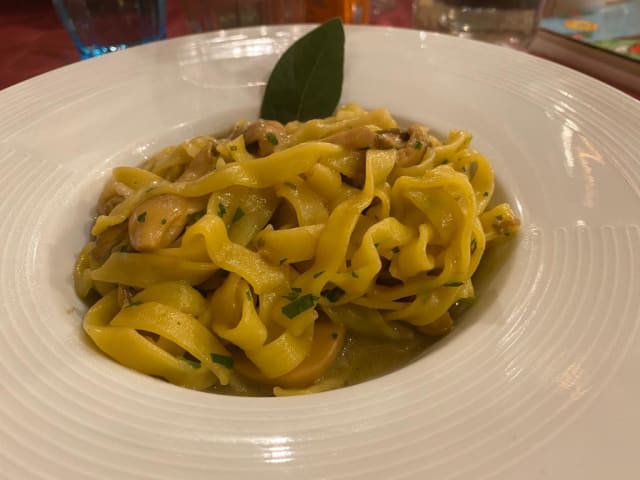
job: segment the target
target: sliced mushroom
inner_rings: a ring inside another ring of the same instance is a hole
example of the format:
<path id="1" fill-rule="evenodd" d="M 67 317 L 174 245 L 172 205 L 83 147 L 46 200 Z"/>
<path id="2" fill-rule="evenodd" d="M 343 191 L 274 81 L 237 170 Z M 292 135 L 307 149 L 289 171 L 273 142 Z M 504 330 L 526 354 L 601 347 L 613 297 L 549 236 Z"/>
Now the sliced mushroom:
<path id="1" fill-rule="evenodd" d="M 128 306 L 131 302 L 132 297 L 135 295 L 136 291 L 134 288 L 124 285 L 118 284 L 117 289 L 117 299 L 118 305 L 122 308 Z"/>
<path id="2" fill-rule="evenodd" d="M 398 165 L 404 167 L 414 165 L 420 162 L 429 144 L 428 130 L 425 126 L 417 124 L 413 124 L 408 129 L 409 138 L 406 144 L 398 153 Z"/>
<path id="3" fill-rule="evenodd" d="M 110 227 L 97 236 L 94 247 L 89 254 L 93 261 L 99 265 L 104 263 L 114 249 L 126 250 L 128 246 L 127 223 L 122 223 Z"/>
<path id="4" fill-rule="evenodd" d="M 382 130 L 377 132 L 375 142 L 374 148 L 381 149 L 389 149 L 393 148 L 398 149 L 404 147 L 407 143 L 409 136 L 408 131 L 403 131 L 397 128 L 392 129 Z"/>
<path id="5" fill-rule="evenodd" d="M 201 150 L 186 167 L 183 172 L 177 180 L 178 181 L 193 181 L 209 173 L 215 169 L 216 165 L 216 158 L 207 150 Z"/>
<path id="6" fill-rule="evenodd" d="M 275 151 L 277 147 L 286 143 L 287 135 L 283 125 L 277 121 L 263 120 L 261 119 L 249 125 L 244 133 L 245 144 L 248 150 L 260 157 L 269 155 Z"/>
<path id="7" fill-rule="evenodd" d="M 383 130 L 380 130 L 373 126 L 368 126 L 364 125 L 336 133 L 322 139 L 322 141 L 339 145 L 351 150 L 359 150 L 372 148 L 379 149 L 399 149 L 405 146 L 410 136 L 408 132 L 396 128 Z"/>
<path id="8" fill-rule="evenodd" d="M 374 147 L 376 141 L 377 133 L 374 127 L 365 126 L 362 126 L 342 131 L 329 136 L 322 139 L 323 142 L 339 145 L 349 150 L 360 150 Z"/>
<path id="9" fill-rule="evenodd" d="M 128 228 L 130 244 L 137 250 L 143 252 L 170 246 L 178 237 L 186 225 L 189 213 L 189 201 L 181 196 L 168 194 L 154 197 L 143 202 L 133 211 L 129 219 Z"/>

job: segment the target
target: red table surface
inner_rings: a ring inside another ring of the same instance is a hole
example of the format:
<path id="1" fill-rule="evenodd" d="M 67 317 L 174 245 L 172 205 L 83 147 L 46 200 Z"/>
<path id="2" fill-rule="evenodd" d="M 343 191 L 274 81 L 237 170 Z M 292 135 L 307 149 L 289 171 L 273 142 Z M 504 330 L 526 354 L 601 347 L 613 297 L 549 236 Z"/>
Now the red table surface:
<path id="1" fill-rule="evenodd" d="M 0 90 L 19 82 L 62 66 L 79 61 L 79 55 L 57 16 L 50 0 L 0 0 Z M 167 37 L 172 38 L 189 33 L 180 0 L 167 0 Z M 410 2 L 405 0 L 406 7 L 403 12 L 400 8 L 389 12 L 379 19 L 377 23 L 391 25 L 403 25 L 408 26 L 411 22 Z"/>
<path id="2" fill-rule="evenodd" d="M 0 89 L 54 69 L 80 60 L 79 55 L 57 16 L 50 0 L 0 0 Z M 189 33 L 179 0 L 167 0 L 167 35 L 171 38 Z"/>
<path id="3" fill-rule="evenodd" d="M 78 53 L 57 16 L 50 0 L 0 0 L 0 90 L 32 77 L 80 60 Z M 180 0 L 167 0 L 167 34 L 169 38 L 184 35 L 189 32 Z M 411 1 L 403 0 L 396 5 L 404 5 L 381 14 L 375 19 L 375 23 L 388 25 L 411 26 Z M 638 98 L 637 92 L 627 92 Z"/>

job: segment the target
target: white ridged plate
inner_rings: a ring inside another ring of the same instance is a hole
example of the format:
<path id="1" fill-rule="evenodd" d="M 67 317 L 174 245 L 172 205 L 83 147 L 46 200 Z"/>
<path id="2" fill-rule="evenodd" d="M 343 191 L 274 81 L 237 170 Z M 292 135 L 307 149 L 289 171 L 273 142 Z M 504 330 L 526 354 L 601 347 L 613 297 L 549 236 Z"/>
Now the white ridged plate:
<path id="1" fill-rule="evenodd" d="M 116 165 L 135 164 L 159 147 L 223 128 L 239 118 L 257 115 L 265 78 L 282 50 L 308 27 L 275 27 L 178 38 L 71 65 L 0 92 L 0 232 L 0 477 L 10 479 L 141 478 L 164 479 L 397 479 L 628 479 L 637 477 L 640 436 L 640 294 L 640 136 L 640 103 L 606 85 L 562 67 L 519 52 L 449 37 L 394 29 L 348 28 L 344 102 L 388 108 L 402 119 L 425 122 L 441 132 L 457 127 L 473 131 L 475 147 L 490 157 L 497 174 L 500 195 L 515 206 L 522 219 L 522 232 L 481 271 L 479 301 L 465 316 L 460 327 L 412 365 L 385 377 L 341 390 L 299 398 L 232 398 L 181 389 L 123 368 L 97 352 L 80 330 L 83 307 L 73 293 L 70 274 L 74 258 L 87 236 L 93 206 L 107 173 Z"/>

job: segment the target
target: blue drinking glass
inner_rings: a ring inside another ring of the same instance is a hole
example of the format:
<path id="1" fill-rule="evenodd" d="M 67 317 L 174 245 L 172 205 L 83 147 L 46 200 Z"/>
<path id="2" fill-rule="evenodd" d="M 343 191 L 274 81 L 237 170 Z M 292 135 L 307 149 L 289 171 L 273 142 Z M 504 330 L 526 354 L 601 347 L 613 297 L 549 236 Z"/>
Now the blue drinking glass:
<path id="1" fill-rule="evenodd" d="M 96 56 L 141 44 L 166 38 L 166 0 L 52 0 L 58 15 L 83 59 Z"/>

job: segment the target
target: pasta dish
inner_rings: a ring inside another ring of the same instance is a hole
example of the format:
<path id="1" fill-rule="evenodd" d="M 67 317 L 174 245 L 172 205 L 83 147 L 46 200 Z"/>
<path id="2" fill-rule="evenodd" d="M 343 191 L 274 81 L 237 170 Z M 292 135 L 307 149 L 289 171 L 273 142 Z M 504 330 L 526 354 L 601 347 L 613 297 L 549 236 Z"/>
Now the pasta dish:
<path id="1" fill-rule="evenodd" d="M 78 255 L 74 271 L 75 291 L 91 305 L 83 319 L 83 328 L 99 349 L 122 365 L 188 388 L 246 395 L 282 395 L 315 392 L 352 384 L 395 368 L 419 354 L 430 340 L 445 334 L 453 327 L 452 308 L 475 295 L 472 278 L 488 245 L 515 233 L 520 223 L 507 203 L 487 208 L 495 189 L 492 167 L 484 156 L 470 148 L 470 132 L 454 130 L 440 140 L 419 123 L 402 129 L 386 110 L 366 110 L 350 104 L 339 109 L 334 117 L 282 125 L 273 121 L 239 122 L 226 135 L 197 137 L 159 152 L 137 167 L 116 167 L 99 198 L 91 239 Z M 363 372 L 364 366 L 382 362 L 382 366 Z"/>

